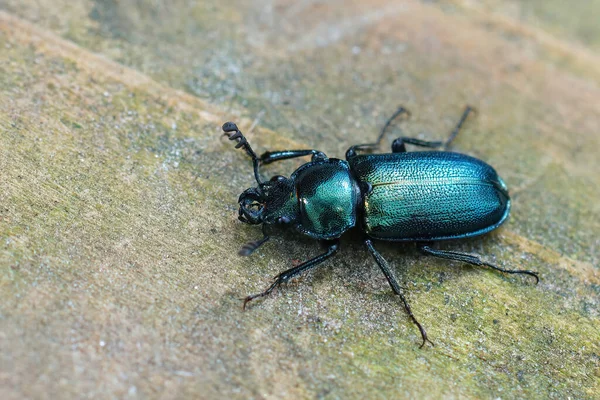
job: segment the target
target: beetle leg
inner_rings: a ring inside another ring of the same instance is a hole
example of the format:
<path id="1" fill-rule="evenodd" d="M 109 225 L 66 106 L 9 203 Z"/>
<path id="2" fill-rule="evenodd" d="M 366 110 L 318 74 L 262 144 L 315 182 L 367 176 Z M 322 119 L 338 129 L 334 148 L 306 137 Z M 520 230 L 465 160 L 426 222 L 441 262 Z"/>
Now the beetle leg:
<path id="1" fill-rule="evenodd" d="M 270 239 L 270 237 L 267 233 L 267 225 L 263 224 L 262 226 L 263 238 L 258 240 L 246 243 L 239 251 L 238 254 L 242 256 L 248 256 Z"/>
<path id="2" fill-rule="evenodd" d="M 288 159 L 310 155 L 312 155 L 312 161 L 314 161 L 327 158 L 323 152 L 317 150 L 311 149 L 305 150 L 294 150 L 272 151 L 274 152 L 269 151 L 262 154 L 259 159 L 261 164 L 269 164 L 273 162 Z"/>
<path id="3" fill-rule="evenodd" d="M 243 309 L 245 309 L 248 302 L 252 301 L 253 299 L 269 295 L 275 288 L 291 279 L 297 275 L 320 264 L 335 254 L 339 247 L 339 239 L 329 243 L 329 246 L 326 252 L 295 267 L 282 272 L 275 277 L 275 281 L 263 292 L 256 294 L 247 296 L 244 300 Z"/>
<path id="4" fill-rule="evenodd" d="M 536 284 L 539 283 L 539 277 L 537 272 L 526 270 L 507 270 L 481 260 L 479 257 L 464 253 L 434 249 L 425 244 L 417 244 L 418 248 L 423 254 L 445 259 L 460 261 L 477 266 L 484 266 L 504 273 L 513 274 L 523 274 L 533 276 L 536 280 Z"/>
<path id="5" fill-rule="evenodd" d="M 421 147 L 430 148 L 442 148 L 447 150 L 460 131 L 466 120 L 471 112 L 475 112 L 474 108 L 470 106 L 467 106 L 464 111 L 459 121 L 452 131 L 450 135 L 446 141 L 429 141 L 406 137 L 401 137 L 394 140 L 392 144 L 392 152 L 397 153 L 406 152 L 405 144 L 409 144 Z"/>
<path id="6" fill-rule="evenodd" d="M 402 115 L 410 116 L 411 115 L 408 110 L 401 106 L 386 122 L 379 135 L 376 141 L 372 143 L 367 143 L 363 144 L 355 145 L 349 148 L 346 153 L 346 159 L 354 157 L 357 153 L 357 151 L 374 150 L 378 148 L 389 127 L 395 119 Z"/>
<path id="7" fill-rule="evenodd" d="M 375 250 L 370 239 L 366 239 L 365 243 L 369 251 L 384 274 L 395 294 L 397 294 L 400 298 L 408 315 L 416 326 L 417 326 L 421 334 L 423 342 L 420 346 L 421 349 L 428 341 L 432 346 L 435 344 L 428 339 L 427 334 L 425 330 L 413 314 L 411 309 L 402 291 L 400 286 L 392 272 L 387 262 L 376 249 Z"/>

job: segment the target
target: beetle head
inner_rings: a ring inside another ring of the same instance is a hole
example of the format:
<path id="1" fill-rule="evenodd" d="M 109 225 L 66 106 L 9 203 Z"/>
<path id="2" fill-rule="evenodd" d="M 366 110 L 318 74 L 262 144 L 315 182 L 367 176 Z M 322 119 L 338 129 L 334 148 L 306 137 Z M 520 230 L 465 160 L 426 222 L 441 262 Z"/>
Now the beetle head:
<path id="1" fill-rule="evenodd" d="M 250 188 L 244 191 L 240 196 L 238 200 L 239 206 L 239 220 L 252 225 L 259 224 L 291 223 L 295 218 L 297 205 L 295 199 L 295 195 L 290 180 L 282 176 L 275 176 L 269 181 L 260 183 L 258 187 Z"/>

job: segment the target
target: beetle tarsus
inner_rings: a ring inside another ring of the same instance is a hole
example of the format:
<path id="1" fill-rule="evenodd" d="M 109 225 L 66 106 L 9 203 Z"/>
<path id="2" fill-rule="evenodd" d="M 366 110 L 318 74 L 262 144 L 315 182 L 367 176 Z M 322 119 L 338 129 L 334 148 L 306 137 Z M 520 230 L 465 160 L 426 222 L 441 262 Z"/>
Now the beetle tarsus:
<path id="1" fill-rule="evenodd" d="M 377 140 L 375 144 L 378 145 L 382 142 L 381 141 L 385 135 L 387 130 L 395 119 L 402 115 L 406 115 L 408 119 L 411 115 L 410 111 L 406 109 L 402 106 L 400 106 L 397 110 L 386 122 L 379 135 Z"/>
<path id="2" fill-rule="evenodd" d="M 387 262 L 379 252 L 374 248 L 370 239 L 366 239 L 365 243 L 369 251 L 384 274 L 394 293 L 399 296 L 409 317 L 418 328 L 422 337 L 423 342 L 420 346 L 421 349 L 428 341 L 433 347 L 435 343 L 428 339 L 426 331 L 413 314 L 411 309 L 402 291 L 401 287 L 392 272 Z"/>
<path id="3" fill-rule="evenodd" d="M 458 261 L 477 266 L 484 266 L 508 274 L 522 274 L 531 276 L 536 279 L 536 284 L 539 284 L 539 277 L 537 272 L 526 270 L 510 270 L 501 268 L 482 260 L 478 257 L 470 254 L 443 250 L 434 249 L 427 245 L 422 243 L 417 245 L 418 248 L 423 254 L 439 258 Z"/>
<path id="4" fill-rule="evenodd" d="M 420 331 L 422 338 L 422 343 L 419 347 L 419 348 L 423 348 L 426 343 L 428 342 L 433 346 L 435 346 L 435 344 L 429 339 L 425 330 L 419 322 L 414 318 L 412 318 L 413 321 L 417 326 Z"/>
<path id="5" fill-rule="evenodd" d="M 239 251 L 238 254 L 242 256 L 248 256 L 250 255 L 263 244 L 270 239 L 268 238 L 270 237 L 264 237 L 264 238 L 254 241 L 246 243 Z"/>
<path id="6" fill-rule="evenodd" d="M 267 233 L 267 225 L 263 224 L 262 228 L 263 234 L 263 238 L 259 239 L 260 240 L 252 241 L 247 243 L 239 250 L 238 254 L 242 256 L 249 256 L 257 249 L 270 239 L 270 237 Z"/>
<path id="7" fill-rule="evenodd" d="M 468 117 L 471 112 L 477 115 L 477 111 L 474 107 L 467 105 L 464 110 L 459 121 L 455 127 L 452 131 L 449 137 L 443 144 L 443 150 L 447 150 L 460 131 L 464 123 Z"/>
<path id="8" fill-rule="evenodd" d="M 326 252 L 303 263 L 299 265 L 284 271 L 277 275 L 274 282 L 263 292 L 258 294 L 248 296 L 244 299 L 243 308 L 245 311 L 246 304 L 256 298 L 267 296 L 277 287 L 303 272 L 312 268 L 322 263 L 336 253 L 339 247 L 339 240 L 329 241 L 328 248 Z"/>
<path id="9" fill-rule="evenodd" d="M 539 284 L 540 279 L 537 272 L 532 271 L 528 270 L 509 270 L 501 268 L 489 263 L 485 262 L 482 261 L 482 265 L 501 272 L 509 274 L 522 274 L 531 276 L 535 278 L 535 285 Z"/>
<path id="10" fill-rule="evenodd" d="M 280 282 L 275 281 L 269 288 L 263 292 L 257 294 L 251 295 L 245 297 L 243 303 L 243 310 L 246 310 L 247 303 L 257 298 L 264 297 L 270 294 L 274 288 L 280 284 Z"/>

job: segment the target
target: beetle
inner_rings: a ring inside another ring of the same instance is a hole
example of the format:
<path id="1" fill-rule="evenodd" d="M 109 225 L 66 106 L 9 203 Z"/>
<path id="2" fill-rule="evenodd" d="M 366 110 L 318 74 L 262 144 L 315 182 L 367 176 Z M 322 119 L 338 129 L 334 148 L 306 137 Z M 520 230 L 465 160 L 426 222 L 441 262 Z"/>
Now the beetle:
<path id="1" fill-rule="evenodd" d="M 394 293 L 399 296 L 409 317 L 418 328 L 422 339 L 421 348 L 429 341 L 426 331 L 413 314 L 404 294 L 387 261 L 373 246 L 373 240 L 400 242 L 414 242 L 421 254 L 490 268 L 504 273 L 531 275 L 539 283 L 538 273 L 532 271 L 504 269 L 482 260 L 478 255 L 432 248 L 434 242 L 469 238 L 485 234 L 497 228 L 508 219 L 511 204 L 507 186 L 491 166 L 480 160 L 464 154 L 447 151 L 473 109 L 467 106 L 457 124 L 446 141 L 428 141 L 407 137 L 400 137 L 394 140 L 391 147 L 393 153 L 373 154 L 395 119 L 411 114 L 402 106 L 386 122 L 375 142 L 350 146 L 345 155 L 345 160 L 330 158 L 316 149 L 269 151 L 258 157 L 236 124 L 227 121 L 222 127 L 223 133 L 252 159 L 254 176 L 259 186 L 247 189 L 239 197 L 239 220 L 250 225 L 262 225 L 263 238 L 245 244 L 238 254 L 248 256 L 269 239 L 269 226 L 284 225 L 293 227 L 302 234 L 323 242 L 327 248 L 325 252 L 277 275 L 273 283 L 263 292 L 247 296 L 243 304 L 244 310 L 249 301 L 269 295 L 279 285 L 331 258 L 338 250 L 340 237 L 348 230 L 356 227 L 362 230 L 366 247 L 385 276 Z M 258 171 L 261 165 L 303 156 L 311 156 L 311 161 L 299 167 L 289 178 L 277 175 L 265 182 Z M 406 144 L 443 151 L 407 152 Z"/>

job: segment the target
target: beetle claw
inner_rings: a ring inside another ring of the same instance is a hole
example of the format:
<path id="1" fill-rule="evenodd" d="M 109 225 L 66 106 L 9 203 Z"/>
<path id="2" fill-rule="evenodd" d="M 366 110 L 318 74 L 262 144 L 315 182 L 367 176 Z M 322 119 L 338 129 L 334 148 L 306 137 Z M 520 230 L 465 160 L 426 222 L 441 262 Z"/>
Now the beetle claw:
<path id="1" fill-rule="evenodd" d="M 268 289 L 267 291 L 260 293 L 252 295 L 246 296 L 243 300 L 243 304 L 242 309 L 245 311 L 248 303 L 253 300 L 257 298 L 267 296 L 270 292 Z"/>
<path id="2" fill-rule="evenodd" d="M 422 339 L 423 340 L 421 345 L 419 347 L 420 349 L 424 347 L 424 345 L 428 342 L 430 343 L 432 347 L 435 347 L 435 344 L 428 338 L 426 332 L 425 335 Z"/>
<path id="3" fill-rule="evenodd" d="M 243 299 L 243 303 L 242 310 L 245 311 L 246 309 L 247 303 L 251 301 L 253 298 L 252 296 L 248 296 Z"/>
<path id="4" fill-rule="evenodd" d="M 416 320 L 413 320 L 416 324 L 421 334 L 422 338 L 422 343 L 419 347 L 420 349 L 423 348 L 426 343 L 427 342 L 428 342 L 433 346 L 435 346 L 435 344 L 429 339 L 425 330 L 421 325 L 420 323 L 416 322 Z"/>

